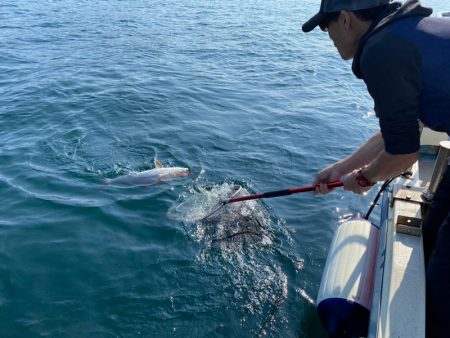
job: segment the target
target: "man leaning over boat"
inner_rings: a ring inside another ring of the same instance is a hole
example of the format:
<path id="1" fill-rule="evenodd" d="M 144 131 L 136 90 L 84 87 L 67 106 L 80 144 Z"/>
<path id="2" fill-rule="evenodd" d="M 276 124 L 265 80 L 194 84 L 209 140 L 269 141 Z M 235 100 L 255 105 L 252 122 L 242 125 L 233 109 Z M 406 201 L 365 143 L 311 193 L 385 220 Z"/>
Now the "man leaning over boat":
<path id="1" fill-rule="evenodd" d="M 432 130 L 450 133 L 450 23 L 448 19 L 430 17 L 432 10 L 424 7 L 416 0 L 407 1 L 403 4 L 386 0 L 322 0 L 319 12 L 302 26 L 303 32 L 309 32 L 318 26 L 327 33 L 343 59 L 348 60 L 353 59 L 352 70 L 356 77 L 364 81 L 375 105 L 375 111 L 381 129 L 352 154 L 320 171 L 313 184 L 318 186 L 315 193 L 326 194 L 330 192 L 326 183 L 344 178 L 344 189 L 360 194 L 366 192 L 376 183 L 396 176 L 411 166 L 419 158 L 420 138 L 419 120 Z M 448 327 L 450 300 L 450 170 L 447 170 L 434 197 L 429 213 L 423 224 L 424 248 L 427 261 L 427 314 L 426 325 L 427 337 L 448 337 Z"/>

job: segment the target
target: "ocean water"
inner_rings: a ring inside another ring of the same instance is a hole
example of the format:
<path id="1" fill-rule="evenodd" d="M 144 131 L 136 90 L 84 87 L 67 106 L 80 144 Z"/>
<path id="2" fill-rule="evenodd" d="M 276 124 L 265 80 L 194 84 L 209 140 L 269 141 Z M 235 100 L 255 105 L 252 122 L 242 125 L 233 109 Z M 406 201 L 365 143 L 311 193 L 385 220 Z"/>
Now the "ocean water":
<path id="1" fill-rule="evenodd" d="M 122 0 L 1 1 L 0 8 L 0 337 L 259 337 L 325 337 L 314 308 L 329 243 L 340 220 L 348 214 L 367 210 L 374 192 L 362 198 L 338 189 L 332 194 L 315 198 L 309 193 L 228 206 L 206 220 L 198 219 L 211 205 L 234 194 L 238 186 L 242 195 L 311 184 L 316 171 L 348 154 L 378 129 L 372 103 L 363 83 L 352 76 L 350 63 L 341 60 L 324 32 L 301 33 L 301 24 L 318 9 L 318 1 Z M 125 186 L 103 185 L 103 180 L 153 168 L 156 159 L 168 166 L 188 167 L 193 174 L 150 186 Z M 442 2 L 429 0 L 425 4 L 444 11 Z"/>

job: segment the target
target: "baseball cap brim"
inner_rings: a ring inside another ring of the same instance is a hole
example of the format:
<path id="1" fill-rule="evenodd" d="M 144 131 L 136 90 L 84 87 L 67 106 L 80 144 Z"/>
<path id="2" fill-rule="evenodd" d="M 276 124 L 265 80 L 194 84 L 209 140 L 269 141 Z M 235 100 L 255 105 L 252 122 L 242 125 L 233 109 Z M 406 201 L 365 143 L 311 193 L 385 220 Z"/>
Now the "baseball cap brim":
<path id="1" fill-rule="evenodd" d="M 319 12 L 315 15 L 305 23 L 302 26 L 302 31 L 306 33 L 311 31 L 316 27 L 326 18 L 327 14 L 322 12 Z"/>
<path id="2" fill-rule="evenodd" d="M 344 1 L 344 0 L 335 1 L 329 0 L 321 0 L 321 6 L 319 12 L 306 22 L 302 27 L 303 32 L 310 32 L 316 27 L 321 24 L 326 25 L 333 17 L 337 13 L 343 10 L 355 11 L 364 9 L 373 8 L 391 3 L 393 0 L 359 0 L 361 1 L 348 0 Z"/>

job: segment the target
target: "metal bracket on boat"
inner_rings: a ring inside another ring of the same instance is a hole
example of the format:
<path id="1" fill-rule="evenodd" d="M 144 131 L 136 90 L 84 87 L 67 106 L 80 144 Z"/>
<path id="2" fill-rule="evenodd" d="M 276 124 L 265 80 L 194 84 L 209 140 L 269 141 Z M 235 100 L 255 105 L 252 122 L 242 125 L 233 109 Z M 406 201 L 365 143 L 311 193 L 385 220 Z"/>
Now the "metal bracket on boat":
<path id="1" fill-rule="evenodd" d="M 411 217 L 399 215 L 397 218 L 396 227 L 396 232 L 411 235 L 417 236 L 421 236 L 422 234 L 421 223 L 422 225 L 422 219 L 414 217 Z"/>
<path id="2" fill-rule="evenodd" d="M 396 192 L 392 199 L 391 206 L 393 206 L 395 201 L 397 200 L 407 204 L 411 203 L 413 204 L 422 206 L 428 202 L 424 200 L 422 193 L 423 193 L 423 189 L 419 187 L 413 187 L 409 185 L 404 185 Z M 421 236 L 422 234 L 421 223 L 422 225 L 422 219 L 417 217 L 402 215 L 398 215 L 396 222 L 396 232 L 399 233 L 416 236 Z"/>
<path id="3" fill-rule="evenodd" d="M 401 200 L 409 202 L 417 203 L 422 204 L 428 202 L 422 197 L 423 192 L 423 188 L 412 187 L 407 185 L 398 190 L 394 196 L 390 206 L 392 206 L 396 199 L 397 200 Z"/>

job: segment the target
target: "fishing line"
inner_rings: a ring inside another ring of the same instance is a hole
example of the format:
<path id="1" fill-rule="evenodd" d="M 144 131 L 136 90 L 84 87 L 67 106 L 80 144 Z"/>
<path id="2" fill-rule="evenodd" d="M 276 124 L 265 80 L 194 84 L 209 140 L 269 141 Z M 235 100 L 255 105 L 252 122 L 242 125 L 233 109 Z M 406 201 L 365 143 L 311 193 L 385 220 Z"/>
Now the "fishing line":
<path id="1" fill-rule="evenodd" d="M 400 174 L 385 181 L 378 192 L 369 209 L 364 217 L 364 219 L 368 220 L 370 216 L 370 215 L 377 204 L 379 199 L 381 195 L 390 184 L 397 178 L 401 176 L 401 177 L 408 178 L 408 179 L 412 176 L 412 172 L 411 171 L 407 171 Z"/>

